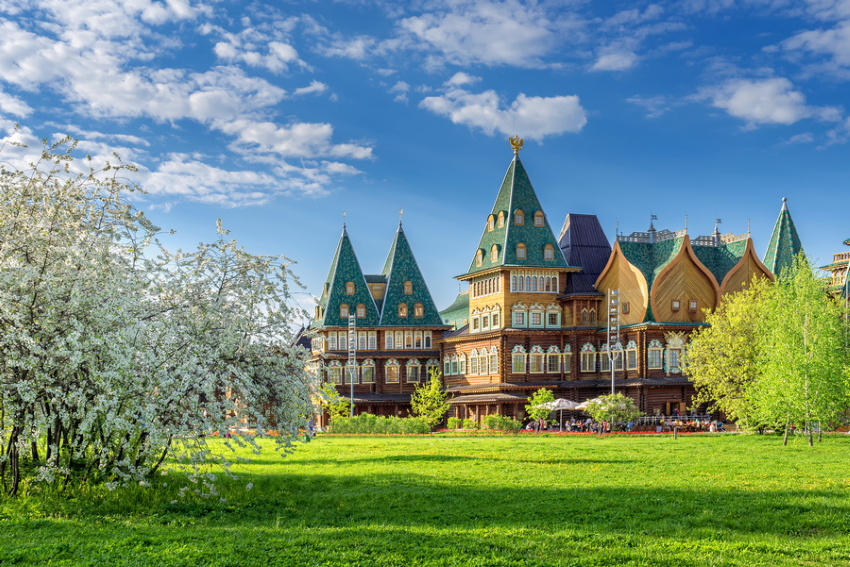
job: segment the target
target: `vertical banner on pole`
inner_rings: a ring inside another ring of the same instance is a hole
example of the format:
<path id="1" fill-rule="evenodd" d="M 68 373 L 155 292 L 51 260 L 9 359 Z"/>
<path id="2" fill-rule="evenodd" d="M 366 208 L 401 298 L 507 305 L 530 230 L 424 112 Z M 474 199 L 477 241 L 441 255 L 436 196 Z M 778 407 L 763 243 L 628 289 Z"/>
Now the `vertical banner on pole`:
<path id="1" fill-rule="evenodd" d="M 353 398 L 354 390 L 354 384 L 357 378 L 356 347 L 356 319 L 354 315 L 349 315 L 348 328 L 348 360 L 347 364 L 350 387 L 350 416 L 354 417 L 354 402 Z"/>
<path id="2" fill-rule="evenodd" d="M 611 394 L 615 394 L 615 362 L 618 356 L 622 356 L 619 337 L 619 290 L 609 289 L 607 301 L 608 320 L 607 325 L 608 356 L 610 361 L 611 373 Z"/>

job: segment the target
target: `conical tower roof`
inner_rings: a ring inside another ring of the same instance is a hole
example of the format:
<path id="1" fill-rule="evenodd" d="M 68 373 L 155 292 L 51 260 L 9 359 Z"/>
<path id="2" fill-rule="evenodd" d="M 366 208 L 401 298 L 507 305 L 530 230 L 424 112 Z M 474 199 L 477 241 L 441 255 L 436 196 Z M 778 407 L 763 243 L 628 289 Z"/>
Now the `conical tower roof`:
<path id="1" fill-rule="evenodd" d="M 370 293 L 355 252 L 344 225 L 343 231 L 330 268 L 319 304 L 322 312 L 318 322 L 318 326 L 329 327 L 348 327 L 348 319 L 340 316 L 340 307 L 344 304 L 348 305 L 350 314 L 356 314 L 356 306 L 362 304 L 365 308 L 365 317 L 357 319 L 357 326 L 375 326 L 379 324 L 380 317 L 374 301 Z M 354 294 L 348 295 L 347 290 L 347 282 L 352 282 L 354 286 Z"/>
<path id="2" fill-rule="evenodd" d="M 535 226 L 535 213 L 542 212 L 542 208 L 524 167 L 519 158 L 515 156 L 508 169 L 491 212 L 494 218 L 493 229 L 487 224 L 467 274 L 468 275 L 502 266 L 568 268 L 548 220 L 544 213 L 542 226 Z M 520 243 L 525 244 L 526 253 L 524 258 L 517 258 L 517 247 Z M 553 260 L 545 260 L 544 251 L 547 245 L 551 245 L 553 252 Z M 493 245 L 497 246 L 498 256 L 496 261 L 492 261 L 491 252 Z M 516 224 L 516 211 L 522 211 L 523 221 L 521 225 Z M 477 266 L 478 250 L 482 251 L 482 264 Z M 501 227 L 498 221 L 500 212 L 505 220 Z"/>
<path id="3" fill-rule="evenodd" d="M 443 322 L 428 289 L 400 222 L 382 272 L 387 281 L 387 285 L 382 307 L 380 322 L 381 326 L 444 326 Z M 407 305 L 408 317 L 400 317 L 398 306 L 403 303 Z M 423 306 L 423 313 L 421 317 L 416 316 L 414 308 L 417 303 Z M 411 294 L 405 294 L 405 282 L 411 282 Z"/>
<path id="4" fill-rule="evenodd" d="M 804 250 L 787 206 L 787 199 L 783 197 L 783 205 L 773 231 L 763 262 L 766 267 L 776 276 L 780 275 L 783 269 L 792 267 L 798 254 Z"/>

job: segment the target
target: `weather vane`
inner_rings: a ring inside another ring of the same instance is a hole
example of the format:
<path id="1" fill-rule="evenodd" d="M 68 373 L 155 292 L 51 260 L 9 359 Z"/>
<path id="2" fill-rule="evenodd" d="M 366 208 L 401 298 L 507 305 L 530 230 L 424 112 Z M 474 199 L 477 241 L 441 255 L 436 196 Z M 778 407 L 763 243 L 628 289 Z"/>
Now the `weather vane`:
<path id="1" fill-rule="evenodd" d="M 403 212 L 403 208 L 400 208 L 399 213 L 399 223 L 401 226 Z"/>
<path id="2" fill-rule="evenodd" d="M 343 211 L 343 225 L 345 228 L 345 221 L 346 213 L 347 212 Z"/>
<path id="3" fill-rule="evenodd" d="M 514 151 L 514 155 L 517 156 L 520 149 L 522 149 L 524 140 L 515 135 L 515 136 L 509 138 L 510 144 Z"/>

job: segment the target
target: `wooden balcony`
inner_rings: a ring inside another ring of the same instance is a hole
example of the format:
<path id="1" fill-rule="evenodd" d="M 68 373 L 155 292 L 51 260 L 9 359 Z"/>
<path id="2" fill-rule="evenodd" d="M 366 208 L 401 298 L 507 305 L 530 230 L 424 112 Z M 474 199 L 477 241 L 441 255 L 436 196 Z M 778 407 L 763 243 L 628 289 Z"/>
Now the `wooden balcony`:
<path id="1" fill-rule="evenodd" d="M 836 263 L 845 261 L 850 260 L 850 252 L 846 252 L 842 253 L 838 253 L 833 255 L 833 263 Z"/>

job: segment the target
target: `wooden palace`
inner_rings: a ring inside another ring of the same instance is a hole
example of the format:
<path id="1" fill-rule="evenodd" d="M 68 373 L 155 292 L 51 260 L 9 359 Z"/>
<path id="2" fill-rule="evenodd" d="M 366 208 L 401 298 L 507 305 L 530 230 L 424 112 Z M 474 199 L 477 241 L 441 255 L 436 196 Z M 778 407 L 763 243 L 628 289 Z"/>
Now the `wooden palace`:
<path id="1" fill-rule="evenodd" d="M 553 389 L 556 398 L 582 401 L 611 392 L 611 348 L 622 352 L 613 362 L 615 389 L 632 397 L 644 413 L 669 415 L 690 408 L 694 388 L 683 372 L 691 332 L 705 325 L 705 312 L 718 306 L 725 295 L 745 288 L 755 278 L 773 278 L 802 248 L 785 199 L 763 262 L 756 254 L 750 234 L 719 234 L 691 237 L 687 230 L 657 230 L 651 221 L 648 231 L 616 236 L 612 247 L 595 215 L 568 213 L 557 238 L 537 196 L 512 139 L 514 154 L 490 212 L 482 211 L 483 232 L 468 269 L 456 278 L 469 284 L 451 306 L 438 313 L 400 224 L 381 275 L 363 275 L 344 228 L 313 322 L 312 363 L 348 397 L 353 379 L 355 411 L 387 415 L 408 415 L 410 393 L 432 367 L 439 367 L 451 396 L 449 416 L 479 420 L 490 413 L 522 418 L 528 397 L 542 387 Z M 608 290 L 618 290 L 619 343 L 607 345 Z M 357 336 L 356 371 L 349 375 L 345 370 L 349 337 Z M 356 336 L 348 333 L 349 315 L 356 320 Z"/>

